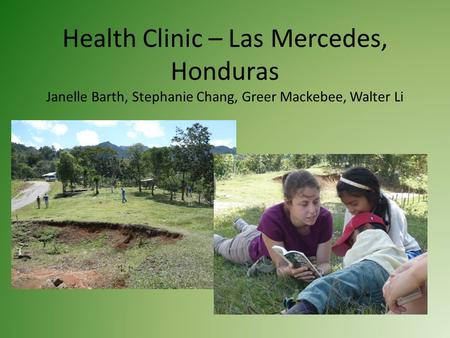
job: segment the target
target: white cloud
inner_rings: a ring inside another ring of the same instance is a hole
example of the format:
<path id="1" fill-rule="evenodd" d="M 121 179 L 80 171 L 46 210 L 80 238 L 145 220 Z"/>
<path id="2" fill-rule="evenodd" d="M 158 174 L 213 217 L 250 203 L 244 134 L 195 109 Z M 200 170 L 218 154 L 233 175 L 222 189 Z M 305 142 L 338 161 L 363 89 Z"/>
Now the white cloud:
<path id="1" fill-rule="evenodd" d="M 36 129 L 41 130 L 48 130 L 52 127 L 52 123 L 50 121 L 40 120 L 24 120 L 23 122 L 31 126 Z"/>
<path id="2" fill-rule="evenodd" d="M 68 128 L 66 124 L 58 123 L 53 121 L 39 120 L 24 120 L 23 122 L 29 125 L 33 128 L 40 131 L 49 131 L 56 135 L 60 136 L 65 134 L 68 130 Z"/>
<path id="3" fill-rule="evenodd" d="M 132 121 L 132 127 L 135 132 L 143 134 L 145 137 L 150 138 L 155 138 L 162 137 L 165 135 L 163 130 L 159 122 L 157 121 Z"/>
<path id="4" fill-rule="evenodd" d="M 92 124 L 98 127 L 108 127 L 115 126 L 119 123 L 118 122 L 117 120 L 86 120 L 85 123 Z"/>
<path id="5" fill-rule="evenodd" d="M 63 149 L 62 148 L 62 147 L 59 143 L 55 142 L 51 144 L 53 145 L 52 146 L 57 150 Z"/>
<path id="6" fill-rule="evenodd" d="M 23 143 L 20 138 L 13 133 L 11 133 L 11 142 L 19 144 L 23 144 Z"/>
<path id="7" fill-rule="evenodd" d="M 63 124 L 58 124 L 58 123 L 53 126 L 52 125 L 51 132 L 54 133 L 56 135 L 60 136 L 65 134 L 68 130 L 68 129 L 67 125 Z"/>
<path id="8" fill-rule="evenodd" d="M 84 130 L 76 133 L 76 137 L 78 141 L 81 146 L 96 145 L 100 143 L 98 134 L 94 131 L 90 130 Z"/>
<path id="9" fill-rule="evenodd" d="M 215 140 L 211 140 L 210 143 L 214 146 L 226 146 L 230 148 L 232 148 L 234 147 L 234 143 L 229 139 L 219 139 Z"/>
<path id="10" fill-rule="evenodd" d="M 128 133 L 127 131 L 127 136 L 132 139 L 136 138 L 137 137 L 137 133 L 133 131 L 129 131 Z"/>
<path id="11" fill-rule="evenodd" d="M 43 143 L 44 141 L 45 140 L 41 137 L 37 136 L 34 136 L 32 137 L 35 142 L 39 143 Z"/>
<path id="12" fill-rule="evenodd" d="M 159 144 L 150 144 L 149 143 L 148 148 L 159 148 L 162 146 Z"/>

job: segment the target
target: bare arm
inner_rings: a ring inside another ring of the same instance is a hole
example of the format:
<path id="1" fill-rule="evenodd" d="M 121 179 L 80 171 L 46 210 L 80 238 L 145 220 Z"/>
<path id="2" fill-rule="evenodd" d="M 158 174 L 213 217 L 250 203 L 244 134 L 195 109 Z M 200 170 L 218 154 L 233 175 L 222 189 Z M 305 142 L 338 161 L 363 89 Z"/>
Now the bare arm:
<path id="1" fill-rule="evenodd" d="M 426 286 L 427 278 L 427 252 L 426 254 L 421 255 L 397 268 L 391 275 L 383 288 L 383 293 L 388 307 L 395 313 L 400 313 L 405 311 L 405 307 L 397 305 L 397 300 L 401 297 L 403 297 L 411 293 L 416 289 Z"/>
<path id="2" fill-rule="evenodd" d="M 313 272 L 306 266 L 294 269 L 292 264 L 288 264 L 276 253 L 272 250 L 272 246 L 275 245 L 284 246 L 283 242 L 274 241 L 264 234 L 262 234 L 262 237 L 273 263 L 276 267 L 277 275 L 281 277 L 285 277 L 290 276 L 299 280 L 306 282 L 310 282 L 316 278 Z M 324 259 L 323 255 L 321 255 L 321 259 Z M 328 255 L 328 261 L 329 259 L 329 253 Z M 330 246 L 331 249 L 331 243 Z"/>
<path id="3" fill-rule="evenodd" d="M 275 241 L 273 240 L 263 233 L 262 232 L 262 237 L 265 245 L 269 253 L 271 259 L 275 266 L 276 267 L 283 265 L 286 265 L 282 263 L 285 263 L 283 259 L 277 254 L 273 251 L 272 246 L 276 245 L 284 247 L 284 243 L 283 242 Z"/>
<path id="4" fill-rule="evenodd" d="M 264 234 L 262 234 L 263 241 L 267 248 L 271 259 L 276 268 L 277 274 L 280 277 L 286 277 L 290 276 L 303 281 L 308 282 L 312 281 L 314 278 L 314 276 L 310 270 L 306 267 L 302 267 L 295 269 L 293 268 L 292 264 L 288 264 L 276 253 L 272 250 L 272 246 L 275 245 L 284 246 L 283 242 L 274 241 Z"/>
<path id="5" fill-rule="evenodd" d="M 316 265 L 319 271 L 323 275 L 325 275 L 331 272 L 330 258 L 332 245 L 331 243 L 331 239 L 326 242 L 322 243 L 319 244 L 316 255 L 317 255 L 317 261 Z"/>
<path id="6" fill-rule="evenodd" d="M 284 247 L 284 243 L 282 242 L 275 241 L 269 237 L 262 233 L 262 237 L 268 251 L 273 264 L 274 264 L 277 271 L 277 275 L 280 277 L 291 277 L 298 278 L 294 274 L 299 269 L 293 269 L 291 264 L 289 264 L 275 252 L 272 250 L 272 246 L 276 245 Z M 302 269 L 304 268 L 299 268 Z"/>

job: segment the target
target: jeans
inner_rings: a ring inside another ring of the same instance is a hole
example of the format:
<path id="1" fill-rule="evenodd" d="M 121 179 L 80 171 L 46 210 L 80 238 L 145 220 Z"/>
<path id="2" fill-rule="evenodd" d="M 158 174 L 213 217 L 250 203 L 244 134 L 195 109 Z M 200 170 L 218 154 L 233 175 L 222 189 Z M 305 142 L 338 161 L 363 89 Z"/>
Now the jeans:
<path id="1" fill-rule="evenodd" d="M 421 249 L 414 251 L 407 251 L 406 254 L 408 258 L 408 260 L 410 260 L 422 254 L 423 253 Z"/>
<path id="2" fill-rule="evenodd" d="M 298 301 L 305 300 L 314 305 L 319 313 L 332 312 L 340 312 L 349 308 L 355 307 L 368 306 L 377 311 L 381 311 L 385 305 L 382 288 L 389 276 L 388 272 L 379 265 L 373 261 L 367 260 L 353 264 L 345 268 L 315 280 L 304 289 L 298 296 Z"/>

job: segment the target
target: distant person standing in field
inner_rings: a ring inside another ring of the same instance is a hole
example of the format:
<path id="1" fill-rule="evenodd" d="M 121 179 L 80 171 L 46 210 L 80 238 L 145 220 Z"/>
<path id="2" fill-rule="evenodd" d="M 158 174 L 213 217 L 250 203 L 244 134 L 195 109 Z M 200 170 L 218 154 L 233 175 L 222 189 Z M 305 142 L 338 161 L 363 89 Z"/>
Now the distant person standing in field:
<path id="1" fill-rule="evenodd" d="M 45 203 L 45 207 L 48 208 L 49 204 L 49 197 L 47 193 L 45 193 L 43 197 L 44 203 Z"/>
<path id="2" fill-rule="evenodd" d="M 127 201 L 126 197 L 126 193 L 123 187 L 121 187 L 121 193 L 122 199 L 122 203 L 126 203 Z"/>
<path id="3" fill-rule="evenodd" d="M 41 200 L 40 202 L 40 196 L 38 195 L 36 199 L 37 204 L 37 208 L 40 209 L 40 204 Z"/>

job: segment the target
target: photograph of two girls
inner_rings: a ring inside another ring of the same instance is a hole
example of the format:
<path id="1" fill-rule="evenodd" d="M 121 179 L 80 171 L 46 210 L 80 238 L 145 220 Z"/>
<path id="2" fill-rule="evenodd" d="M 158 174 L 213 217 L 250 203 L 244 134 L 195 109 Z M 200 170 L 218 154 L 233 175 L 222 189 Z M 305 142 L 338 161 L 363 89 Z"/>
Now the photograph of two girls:
<path id="1" fill-rule="evenodd" d="M 428 192 L 427 156 L 423 154 L 317 155 L 263 155 L 259 154 L 237 155 L 215 155 L 216 196 L 214 206 L 214 309 L 216 314 L 422 314 L 427 314 L 427 238 Z M 311 265 L 299 264 L 276 252 L 274 246 L 303 253 Z"/>

